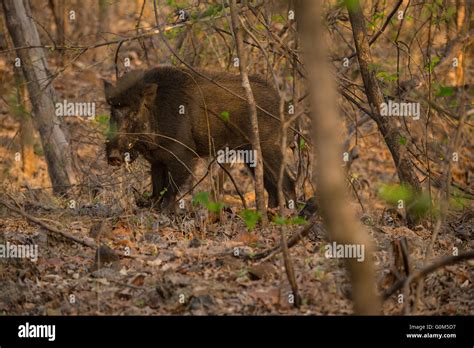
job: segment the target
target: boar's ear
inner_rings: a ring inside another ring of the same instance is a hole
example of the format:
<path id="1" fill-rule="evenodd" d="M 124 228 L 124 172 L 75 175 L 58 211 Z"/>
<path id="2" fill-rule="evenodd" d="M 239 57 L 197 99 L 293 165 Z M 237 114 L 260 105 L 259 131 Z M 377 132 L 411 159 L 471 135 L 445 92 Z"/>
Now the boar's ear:
<path id="1" fill-rule="evenodd" d="M 112 104 L 110 102 L 112 92 L 114 87 L 111 83 L 104 79 L 103 78 L 104 89 L 105 97 L 108 104 Z"/>
<path id="2" fill-rule="evenodd" d="M 146 102 L 149 104 L 151 104 L 154 100 L 156 95 L 157 89 L 158 88 L 156 84 L 152 83 L 147 83 L 144 87 L 142 96 L 145 102 Z"/>

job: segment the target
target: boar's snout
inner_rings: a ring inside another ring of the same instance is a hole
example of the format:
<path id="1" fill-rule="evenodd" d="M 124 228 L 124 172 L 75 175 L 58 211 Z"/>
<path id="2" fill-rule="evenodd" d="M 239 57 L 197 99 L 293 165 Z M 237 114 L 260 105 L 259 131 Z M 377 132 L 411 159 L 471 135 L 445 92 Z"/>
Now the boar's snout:
<path id="1" fill-rule="evenodd" d="M 111 149 L 108 154 L 107 157 L 108 164 L 114 166 L 119 166 L 121 165 L 123 160 L 120 151 L 117 149 Z"/>

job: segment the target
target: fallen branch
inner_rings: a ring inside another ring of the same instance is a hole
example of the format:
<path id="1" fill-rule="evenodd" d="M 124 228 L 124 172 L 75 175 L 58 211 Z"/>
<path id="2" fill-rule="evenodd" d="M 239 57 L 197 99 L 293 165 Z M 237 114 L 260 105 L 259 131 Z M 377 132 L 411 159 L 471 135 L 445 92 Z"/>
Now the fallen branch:
<path id="1" fill-rule="evenodd" d="M 21 215 L 30 221 L 44 228 L 53 233 L 61 235 L 63 237 L 81 245 L 95 249 L 97 248 L 96 243 L 89 238 L 82 239 L 65 232 L 47 224 L 35 217 L 30 215 L 24 211 L 13 206 L 4 200 L 0 199 L 0 203 L 10 210 L 17 213 Z"/>
<path id="2" fill-rule="evenodd" d="M 384 300 L 386 300 L 397 291 L 404 287 L 409 286 L 413 282 L 418 280 L 424 277 L 433 272 L 439 268 L 465 260 L 474 259 L 474 250 L 471 250 L 460 254 L 456 256 L 450 256 L 441 258 L 437 260 L 433 263 L 420 270 L 413 273 L 408 277 L 401 280 L 397 282 L 388 290 L 382 295 Z"/>
<path id="3" fill-rule="evenodd" d="M 305 237 L 306 237 L 312 228 L 315 224 L 317 218 L 312 218 L 308 224 L 300 231 L 291 236 L 286 242 L 288 249 L 292 247 Z M 265 258 L 270 258 L 279 253 L 282 249 L 282 243 L 274 247 L 261 252 L 254 255 L 244 255 L 244 259 L 253 261 Z"/>

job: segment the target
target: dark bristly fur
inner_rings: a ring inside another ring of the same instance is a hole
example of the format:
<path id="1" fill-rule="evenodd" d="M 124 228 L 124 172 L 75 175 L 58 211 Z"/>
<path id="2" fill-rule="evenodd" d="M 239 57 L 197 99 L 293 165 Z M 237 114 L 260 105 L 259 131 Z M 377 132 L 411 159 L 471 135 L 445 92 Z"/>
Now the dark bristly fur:
<path id="1" fill-rule="evenodd" d="M 105 81 L 105 92 L 107 101 L 111 107 L 110 125 L 112 130 L 106 145 L 108 162 L 114 166 L 123 163 L 123 152 L 129 152 L 132 161 L 141 153 L 151 164 L 152 169 L 153 199 L 172 209 L 177 192 L 191 174 L 192 162 L 197 157 L 215 156 L 217 151 L 222 148 L 251 150 L 250 140 L 252 132 L 248 115 L 248 106 L 246 100 L 235 96 L 190 70 L 168 66 L 162 66 L 146 71 L 139 70 L 131 72 L 120 78 L 115 87 Z M 264 176 L 265 187 L 269 195 L 269 206 L 273 207 L 277 205 L 277 185 L 281 156 L 278 145 L 280 128 L 280 122 L 259 110 L 258 114 L 260 135 L 264 166 Z M 261 78 L 253 76 L 250 80 L 256 102 L 263 109 L 278 117 L 278 93 Z M 202 74 L 239 95 L 244 96 L 239 75 L 201 70 Z M 284 193 L 288 199 L 295 199 L 294 183 L 285 170 L 284 185 Z M 229 120 L 224 120 L 221 115 L 224 111 L 229 114 Z M 184 106 L 185 114 L 179 113 L 180 106 Z"/>

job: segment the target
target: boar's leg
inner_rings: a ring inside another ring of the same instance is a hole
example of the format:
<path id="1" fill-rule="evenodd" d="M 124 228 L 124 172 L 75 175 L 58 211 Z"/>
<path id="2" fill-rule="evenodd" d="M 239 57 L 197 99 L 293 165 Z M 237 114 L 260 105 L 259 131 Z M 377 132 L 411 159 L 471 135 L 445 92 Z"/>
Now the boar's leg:
<path id="1" fill-rule="evenodd" d="M 223 197 L 224 185 L 226 178 L 226 174 L 225 170 L 229 171 L 231 166 L 227 163 L 222 163 L 221 166 L 214 166 L 213 168 L 213 172 L 211 186 L 211 199 L 216 202 L 219 202 Z M 223 168 L 220 167 L 222 166 Z"/>
<path id="2" fill-rule="evenodd" d="M 158 208 L 160 204 L 164 194 L 163 190 L 168 187 L 169 183 L 167 169 L 163 163 L 159 162 L 154 162 L 151 166 L 152 190 L 152 196 L 151 198 L 153 206 Z"/>
<path id="3" fill-rule="evenodd" d="M 273 208 L 278 207 L 278 181 L 272 174 L 265 170 L 264 173 L 264 184 L 266 189 L 268 193 L 268 207 Z M 296 202 L 296 196 L 294 182 L 291 178 L 287 173 L 285 168 L 283 179 L 283 190 L 286 200 L 293 200 L 293 202 Z"/>
<path id="4" fill-rule="evenodd" d="M 262 147 L 264 167 L 264 183 L 268 192 L 269 198 L 269 207 L 273 208 L 278 206 L 278 179 L 280 168 L 282 161 L 282 156 L 280 152 L 269 146 Z M 282 188 L 286 200 L 292 200 L 296 203 L 296 193 L 294 180 L 288 175 L 287 168 L 284 169 Z"/>
<path id="5" fill-rule="evenodd" d="M 168 183 L 166 192 L 163 196 L 163 201 L 162 205 L 165 212 L 169 212 L 171 213 L 175 212 L 175 203 L 176 197 L 180 192 L 180 190 L 185 183 L 192 174 L 190 171 L 193 167 L 193 155 L 175 153 L 179 159 L 179 161 L 175 158 L 169 161 L 167 165 L 167 179 Z"/>
<path id="6" fill-rule="evenodd" d="M 282 159 L 281 153 L 263 149 L 264 175 L 264 185 L 268 195 L 268 207 L 273 208 L 278 207 L 278 175 Z M 294 181 L 292 179 L 288 174 L 285 167 L 283 179 L 283 192 L 286 199 L 291 199 L 296 203 L 296 194 Z M 253 175 L 254 173 L 253 168 L 248 165 Z"/>
<path id="7" fill-rule="evenodd" d="M 278 207 L 278 194 L 277 181 L 274 181 L 274 180 L 273 176 L 268 173 L 268 170 L 264 170 L 264 184 L 266 191 L 267 189 L 268 197 L 268 208 L 273 208 Z"/>

